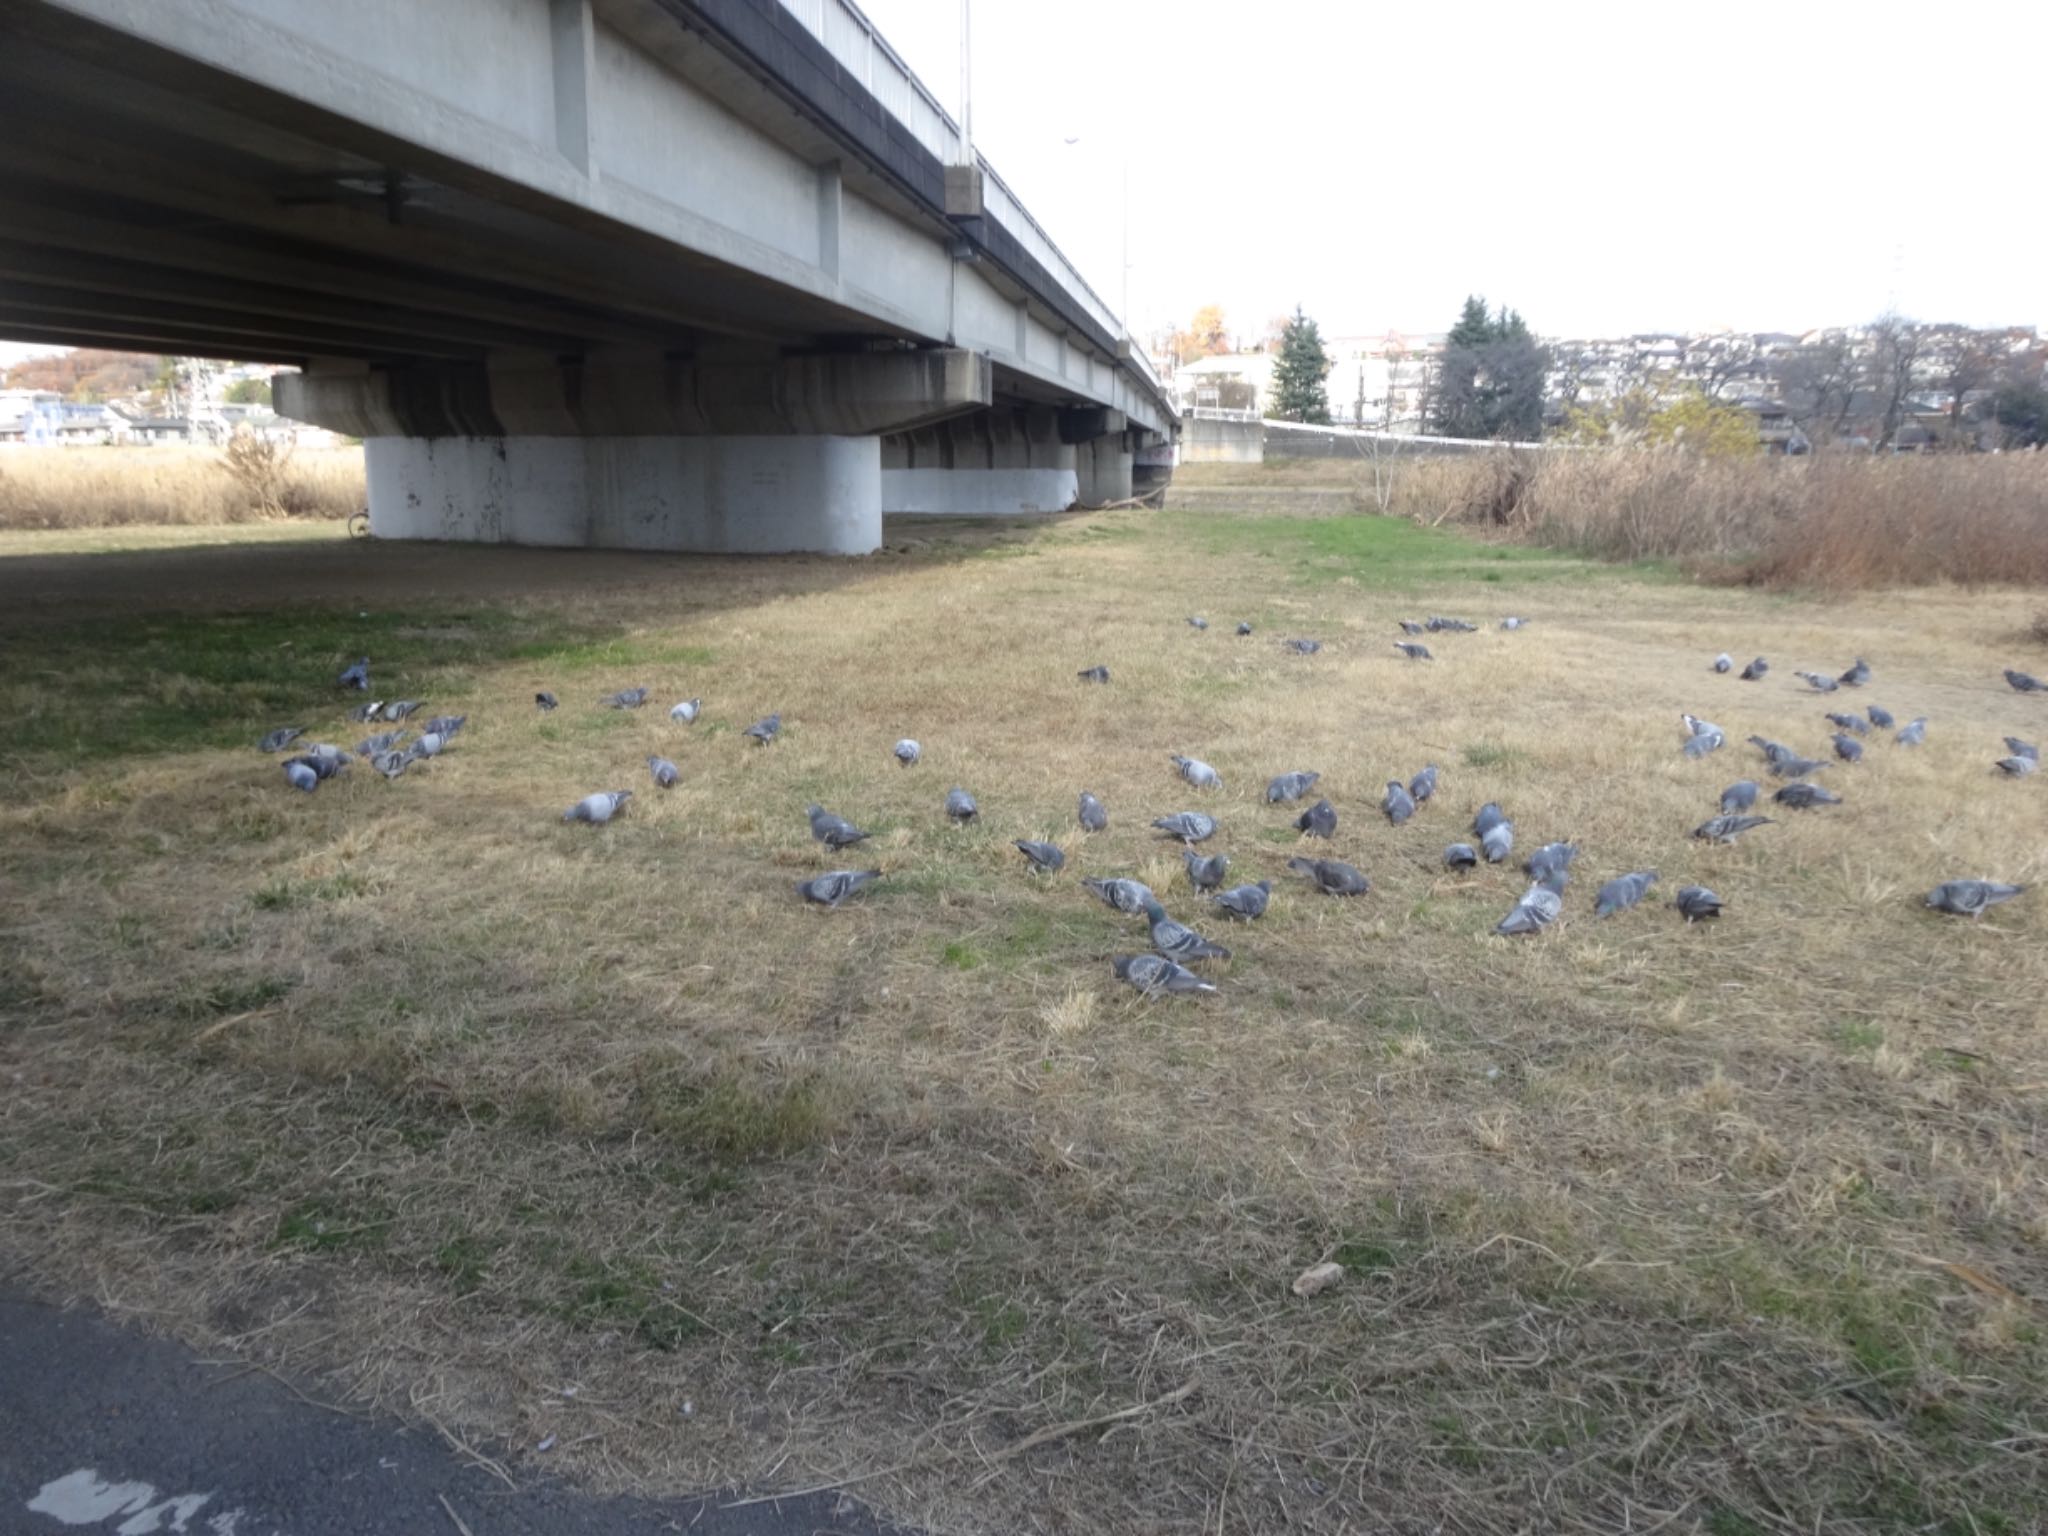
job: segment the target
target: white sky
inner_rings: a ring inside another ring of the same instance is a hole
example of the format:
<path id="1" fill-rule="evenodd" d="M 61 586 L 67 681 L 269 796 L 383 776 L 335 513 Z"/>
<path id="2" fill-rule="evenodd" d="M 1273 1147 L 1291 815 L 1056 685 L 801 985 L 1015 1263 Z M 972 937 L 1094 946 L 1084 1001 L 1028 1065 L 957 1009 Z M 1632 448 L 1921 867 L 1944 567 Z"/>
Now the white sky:
<path id="1" fill-rule="evenodd" d="M 2048 324 L 2048 206 L 2034 180 L 2044 125 L 2039 66 L 2048 53 L 2048 4 L 2003 0 L 1955 11 L 1886 1 L 1752 7 L 1566 3 L 1371 4 L 1350 0 L 977 0 L 973 7 L 974 129 L 978 147 L 1113 308 L 1119 301 L 1122 154 L 1131 159 L 1131 322 L 1140 333 L 1214 300 L 1248 333 L 1300 300 L 1328 334 L 1448 329 L 1468 291 L 1518 307 L 1540 333 L 1562 336 L 1719 327 L 1794 330 L 1866 320 L 1891 303 L 1915 319 L 1981 324 Z M 858 0 L 880 31 L 957 117 L 960 0 Z"/>

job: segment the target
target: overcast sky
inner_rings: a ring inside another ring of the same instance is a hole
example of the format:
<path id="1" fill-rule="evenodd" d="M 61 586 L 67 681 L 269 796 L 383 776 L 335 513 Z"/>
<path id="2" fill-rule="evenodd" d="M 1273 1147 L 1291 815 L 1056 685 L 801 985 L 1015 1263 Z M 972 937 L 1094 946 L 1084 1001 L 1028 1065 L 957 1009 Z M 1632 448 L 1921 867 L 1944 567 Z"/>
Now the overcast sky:
<path id="1" fill-rule="evenodd" d="M 2048 324 L 2048 212 L 2035 182 L 2044 125 L 2038 72 L 2048 49 L 2048 4 L 2016 0 L 1969 8 L 1833 3 L 1764 7 L 1560 4 L 1370 5 L 1347 0 L 980 0 L 973 7 L 975 141 L 1111 306 L 1119 302 L 1122 156 L 1130 154 L 1131 318 L 1141 331 L 1216 300 L 1245 331 L 1301 301 L 1328 333 L 1448 329 L 1468 291 L 1516 306 L 1543 334 L 1611 334 L 1666 328 L 1796 329 L 1866 320 L 1889 304 L 1928 322 Z M 949 109 L 958 108 L 960 0 L 859 0 L 871 19 Z"/>

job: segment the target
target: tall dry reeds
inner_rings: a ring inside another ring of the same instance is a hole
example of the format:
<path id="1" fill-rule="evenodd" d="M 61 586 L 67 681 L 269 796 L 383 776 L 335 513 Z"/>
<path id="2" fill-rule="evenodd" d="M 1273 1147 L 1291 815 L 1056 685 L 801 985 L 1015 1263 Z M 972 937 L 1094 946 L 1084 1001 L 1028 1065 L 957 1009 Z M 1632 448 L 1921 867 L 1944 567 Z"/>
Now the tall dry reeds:
<path id="1" fill-rule="evenodd" d="M 0 529 L 47 529 L 159 524 L 198 525 L 250 522 L 283 515 L 317 518 L 344 518 L 365 504 L 366 491 L 361 448 L 320 449 L 271 455 L 260 477 L 234 467 L 220 450 L 159 444 L 152 447 L 0 448 Z"/>

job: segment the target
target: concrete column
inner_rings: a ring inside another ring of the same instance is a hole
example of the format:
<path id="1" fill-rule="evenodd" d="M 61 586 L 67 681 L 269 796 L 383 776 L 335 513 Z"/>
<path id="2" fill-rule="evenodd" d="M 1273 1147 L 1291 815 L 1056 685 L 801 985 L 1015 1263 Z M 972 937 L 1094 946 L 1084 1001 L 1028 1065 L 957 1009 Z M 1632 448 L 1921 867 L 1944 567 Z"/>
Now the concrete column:
<path id="1" fill-rule="evenodd" d="M 714 553 L 870 553 L 881 545 L 880 438 L 829 436 L 663 436 L 368 437 L 365 443 L 372 534 L 387 538 Z"/>
<path id="2" fill-rule="evenodd" d="M 1073 447 L 1061 440 L 1057 421 L 1051 411 L 1010 408 L 982 411 L 914 432 L 894 434 L 884 439 L 881 468 L 883 509 L 892 514 L 976 516 L 1043 514 L 1065 511 L 1075 503 L 1078 490 Z"/>
<path id="3" fill-rule="evenodd" d="M 1079 506 L 1096 507 L 1131 499 L 1133 487 L 1133 453 L 1125 431 L 1112 435 L 1094 438 L 1075 445 Z"/>

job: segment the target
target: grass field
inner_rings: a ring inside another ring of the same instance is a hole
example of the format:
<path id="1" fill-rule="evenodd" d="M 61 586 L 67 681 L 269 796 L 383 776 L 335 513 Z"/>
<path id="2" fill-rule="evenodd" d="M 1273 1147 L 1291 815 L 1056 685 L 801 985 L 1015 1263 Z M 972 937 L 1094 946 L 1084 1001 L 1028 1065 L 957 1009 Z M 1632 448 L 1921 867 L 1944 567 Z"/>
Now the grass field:
<path id="1" fill-rule="evenodd" d="M 2048 1186 L 2043 1179 L 2048 917 L 2036 893 L 1970 923 L 1925 912 L 1920 894 L 1950 876 L 2048 877 L 2048 786 L 1994 775 L 2002 735 L 2048 735 L 2048 704 L 2004 687 L 2001 666 L 2048 672 L 2029 593 L 1931 590 L 1818 600 L 1729 589 L 1386 521 L 1122 512 L 1009 528 L 891 529 L 892 552 L 859 562 L 712 560 L 190 535 L 190 550 L 0 544 L 7 798 L 0 825 L 0 1268 L 438 1427 L 523 1479 L 543 1464 L 612 1487 L 847 1488 L 893 1513 L 955 1531 L 2028 1532 L 2048 1521 Z M 1726 782 L 1758 772 L 1751 731 L 1822 753 L 1828 730 L 1793 669 L 1841 670 L 1862 653 L 1877 675 L 1859 699 L 1930 720 L 1927 744 L 1823 774 L 1847 799 L 1714 849 L 1687 840 Z M 252 744 L 275 724 L 352 744 L 333 672 L 367 650 L 383 693 L 470 715 L 449 754 L 391 784 L 362 769 L 301 797 Z M 1075 884 L 1114 871 L 1147 878 L 1176 915 L 1236 946 L 1213 998 L 1147 1003 L 1113 984 L 1108 959 L 1144 937 Z M 1506 867 L 1448 876 L 1438 857 L 1488 798 L 1516 818 L 1520 849 L 1568 837 L 1583 848 L 1559 927 L 1529 942 L 1490 934 L 1526 882 Z M 1225 935 L 1146 822 L 1196 805 L 1218 815 L 1234 878 L 1276 881 L 1270 915 Z M 1316 768 L 1342 819 L 1328 851 L 1371 875 L 1371 895 L 1329 901 L 1283 872 L 1297 841 L 1263 781 Z M 823 867 L 802 812 L 815 799 L 867 826 L 885 881 L 840 912 L 805 910 L 790 883 Z M 1376 814 L 1381 785 L 1437 762 L 1439 797 L 1401 829 Z M 1396 617 L 1468 616 L 1481 634 L 1432 636 L 1433 665 L 1396 656 Z M 1593 888 L 1635 867 L 1662 872 L 1650 904 L 1598 923 Z M 638 798 L 606 829 L 559 821 L 579 795 L 624 786 Z M 1726 727 L 1732 745 L 1699 763 L 1678 755 L 1681 709 Z M 1720 924 L 1684 927 L 1667 902 L 1697 880 L 1729 902 Z M 1011 838 L 1059 839 L 1067 872 L 1029 878 Z M 1215 763 L 1227 788 L 1201 796 L 1172 777 L 1172 751 Z M 1719 650 L 1775 663 L 1760 686 L 1709 673 Z M 982 824 L 955 830 L 939 811 L 953 783 L 979 796 Z M 1084 840 L 1073 817 L 1083 787 L 1108 803 L 1112 829 Z M 643 683 L 655 698 L 638 714 L 597 709 L 599 695 Z M 1309 1300 L 1288 1285 L 1321 1259 L 1345 1277 Z M 779 708 L 784 738 L 761 751 L 739 729 Z M 641 764 L 659 750 L 683 770 L 662 795 Z M 695 694 L 706 718 L 684 730 L 665 706 Z M 899 771 L 888 749 L 907 733 L 926 759 Z"/>

